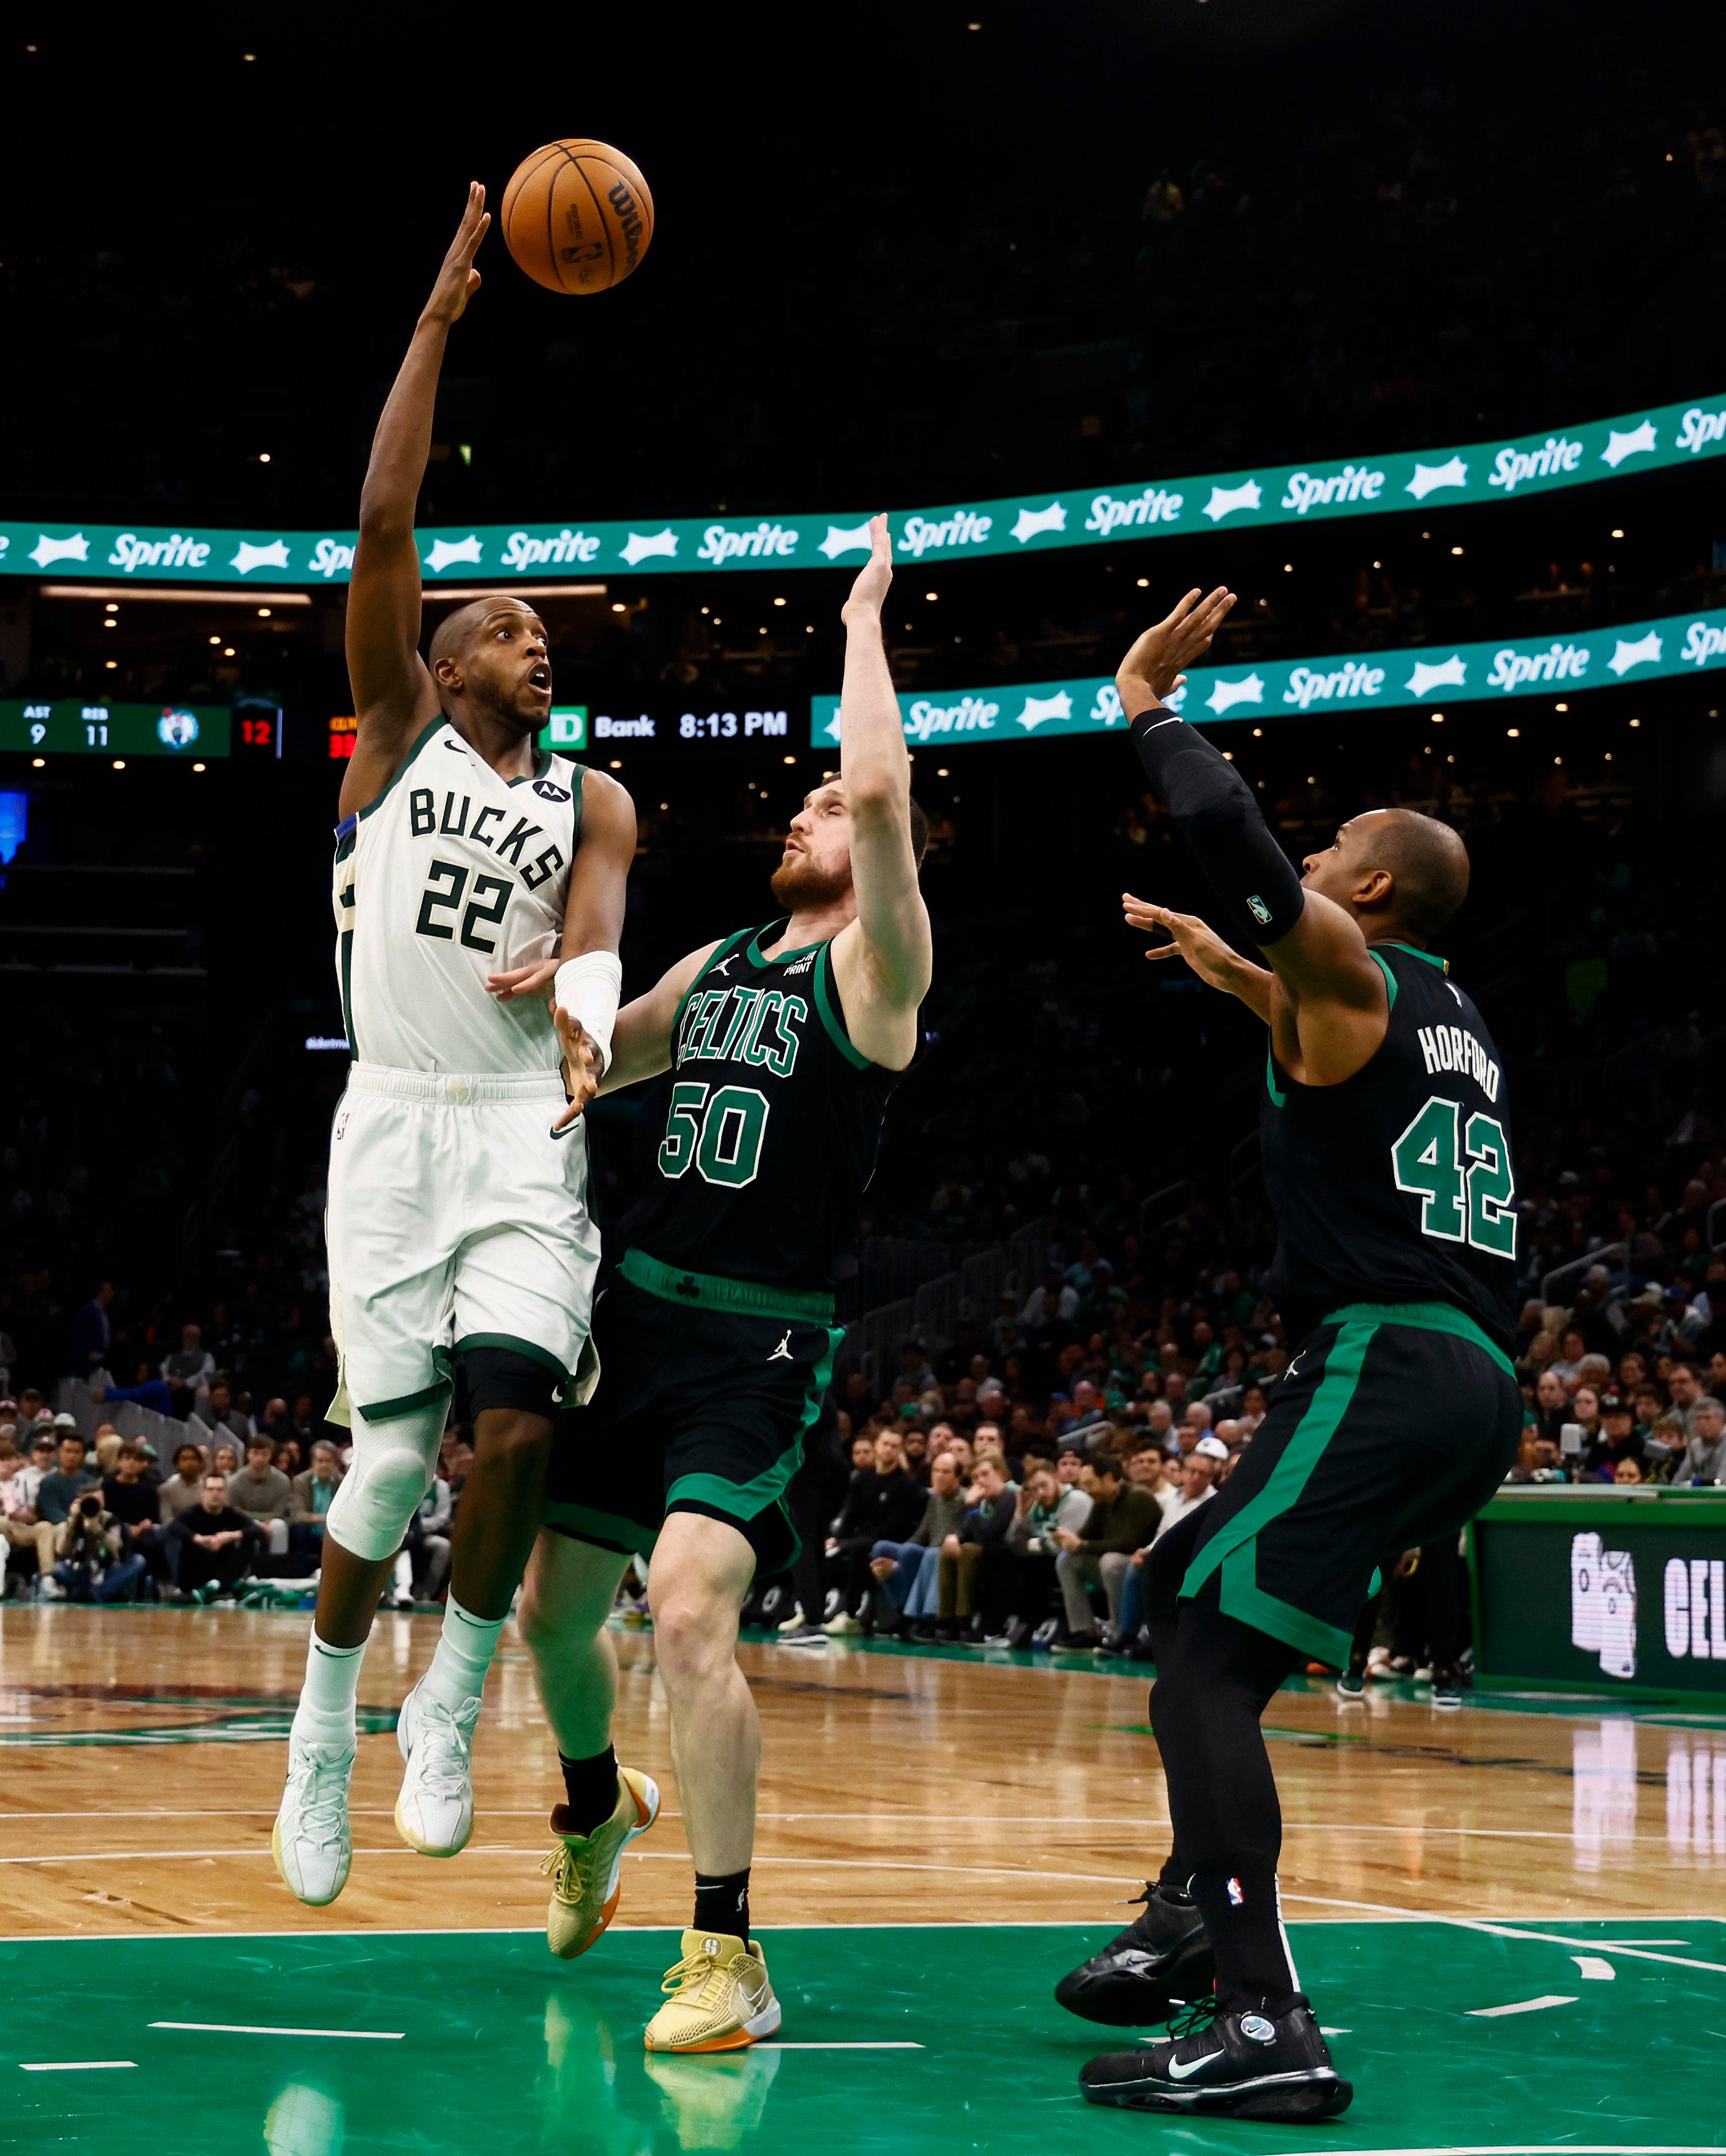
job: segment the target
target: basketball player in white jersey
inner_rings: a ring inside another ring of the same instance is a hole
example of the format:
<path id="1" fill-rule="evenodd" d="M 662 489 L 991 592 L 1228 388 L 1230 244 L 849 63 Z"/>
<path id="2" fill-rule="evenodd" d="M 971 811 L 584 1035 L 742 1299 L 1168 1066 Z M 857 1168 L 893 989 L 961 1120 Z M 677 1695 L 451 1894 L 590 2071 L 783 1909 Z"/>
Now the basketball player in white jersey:
<path id="1" fill-rule="evenodd" d="M 273 1846 L 280 1874 L 301 1902 L 322 1906 L 342 1892 L 352 1855 L 347 1812 L 359 1666 L 383 1584 L 434 1471 L 457 1363 L 465 1368 L 475 1458 L 456 1517 L 448 1610 L 433 1664 L 403 1704 L 398 1735 L 407 1767 L 394 1817 L 403 1840 L 426 1855 L 454 1856 L 472 1833 L 470 1751 L 487 1668 L 536 1536 L 555 1404 L 580 1398 L 599 1237 L 588 1214 L 583 1107 L 606 1067 L 620 983 L 618 949 L 636 826 L 629 796 L 610 778 L 536 751 L 552 694 L 546 633 L 534 610 L 512 596 L 481 598 L 444 619 L 420 659 L 421 582 L 414 526 L 446 336 L 480 281 L 471 264 L 489 221 L 476 186 L 381 417 L 364 485 L 347 617 L 347 655 L 359 727 L 341 793 L 335 878 L 339 972 L 353 1065 L 332 1128 L 327 1224 L 331 1322 L 341 1358 L 341 1389 L 329 1414 L 352 1428 L 352 1463 L 327 1514 L 316 1616 Z M 549 1002 L 574 1021 L 576 1045 L 566 1065 Z"/>

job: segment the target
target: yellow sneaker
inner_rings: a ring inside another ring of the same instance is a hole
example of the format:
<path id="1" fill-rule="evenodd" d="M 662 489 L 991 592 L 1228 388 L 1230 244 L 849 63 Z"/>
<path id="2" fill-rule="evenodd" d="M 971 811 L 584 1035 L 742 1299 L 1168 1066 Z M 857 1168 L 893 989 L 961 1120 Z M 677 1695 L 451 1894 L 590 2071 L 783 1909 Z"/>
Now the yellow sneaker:
<path id="1" fill-rule="evenodd" d="M 644 2039 L 647 2051 L 686 2054 L 737 2050 L 779 2030 L 782 2011 L 772 1989 L 762 1948 L 736 1937 L 686 1930 L 682 1936 L 683 1958 L 667 1974 L 661 1987 L 668 1999 L 648 2025 Z"/>
<path id="2" fill-rule="evenodd" d="M 547 1946 L 558 1958 L 574 1958 L 593 1945 L 612 1920 L 620 1899 L 619 1876 L 622 1855 L 628 1845 L 653 1825 L 660 1810 L 660 1794 L 653 1779 L 636 1769 L 619 1768 L 618 1802 L 612 1815 L 587 1836 L 558 1830 L 559 1805 L 552 1815 L 558 1845 L 543 1858 L 541 1868 L 552 1883 L 547 1922 Z"/>

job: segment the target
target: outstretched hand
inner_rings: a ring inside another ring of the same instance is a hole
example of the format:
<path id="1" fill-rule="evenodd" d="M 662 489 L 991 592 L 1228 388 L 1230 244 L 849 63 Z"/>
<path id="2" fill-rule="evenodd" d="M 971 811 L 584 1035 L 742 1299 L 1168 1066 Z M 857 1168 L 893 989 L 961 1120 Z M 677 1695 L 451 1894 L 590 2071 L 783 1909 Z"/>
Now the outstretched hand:
<path id="1" fill-rule="evenodd" d="M 1237 596 L 1220 586 L 1205 597 L 1197 588 L 1189 591 L 1163 620 L 1141 633 L 1117 669 L 1116 682 L 1129 718 L 1148 707 L 1148 700 L 1163 703 L 1185 680 L 1182 670 L 1205 652 Z"/>
<path id="2" fill-rule="evenodd" d="M 568 1106 L 551 1127 L 555 1133 L 562 1131 L 573 1122 L 598 1091 L 603 1070 L 598 1045 L 569 1011 L 554 1004 L 552 1015 L 562 1052 L 562 1075 L 569 1097 Z"/>
<path id="3" fill-rule="evenodd" d="M 880 513 L 870 519 L 871 552 L 869 562 L 860 571 L 842 612 L 842 619 L 849 620 L 855 613 L 865 619 L 878 619 L 892 578 L 892 546 L 886 513 Z"/>
<path id="4" fill-rule="evenodd" d="M 1232 948 L 1199 917 L 1179 914 L 1170 909 L 1125 893 L 1122 896 L 1126 925 L 1148 933 L 1158 928 L 1166 930 L 1172 941 L 1153 947 L 1144 954 L 1148 960 L 1159 961 L 1179 956 L 1184 958 L 1204 980 L 1215 988 L 1232 993 L 1234 973 L 1238 963 Z"/>
<path id="5" fill-rule="evenodd" d="M 481 183 L 470 182 L 466 207 L 459 229 L 449 249 L 420 319 L 449 325 L 459 319 L 482 280 L 473 266 L 475 253 L 491 223 L 490 214 L 485 210 L 485 192 Z"/>

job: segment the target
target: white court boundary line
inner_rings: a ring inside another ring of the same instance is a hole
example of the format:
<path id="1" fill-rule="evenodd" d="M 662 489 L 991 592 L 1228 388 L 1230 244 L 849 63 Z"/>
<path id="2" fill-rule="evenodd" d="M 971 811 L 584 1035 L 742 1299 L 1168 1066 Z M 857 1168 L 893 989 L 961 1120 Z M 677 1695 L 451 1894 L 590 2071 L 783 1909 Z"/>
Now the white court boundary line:
<path id="1" fill-rule="evenodd" d="M 0 1945 L 152 1943 L 169 1939 L 201 1941 L 455 1938 L 542 1938 L 543 1923 L 521 1926 L 321 1927 L 259 1930 L 199 1931 L 180 1928 L 113 1932 L 51 1932 L 0 1935 Z M 1095 1929 L 1108 1917 L 1058 1919 L 1017 1918 L 999 1922 L 978 1920 L 881 1920 L 752 1922 L 753 1932 L 1056 1929 L 1067 1931 Z M 1507 2144 L 1504 2148 L 1348 2152 L 1350 2156 L 1525 2156 L 1525 2149 L 1538 2152 L 1549 2144 Z M 1339 1903 L 1328 1906 L 1379 1911 L 1370 1922 L 1447 1922 L 1469 1929 L 1478 1921 L 1366 1904 Z M 1610 1917 L 1528 1918 L 1528 1923 L 1608 1922 L 1618 1924 L 1680 1922 L 1669 1913 L 1636 1915 L 1616 1911 Z M 1626 2144 L 1621 2156 L 1726 2156 L 1718 2143 L 1697 2150 L 1644 2148 L 1642 2144 Z M 615 1922 L 608 1929 L 621 1933 L 681 1933 L 681 1925 Z M 1553 1942 L 1570 1948 L 1608 1946 L 1619 1953 L 1636 1951 L 1617 1943 L 1553 1937 Z M 1360 1919 L 1338 1916 L 1297 1919 L 1302 1926 L 1339 1925 Z M 1581 2144 L 1550 2144 L 1572 2152 L 1572 2156 L 1591 2156 Z M 1512 1930 L 1507 1935 L 1543 1939 L 1546 1934 Z M 1722 1918 L 1703 1917 L 1688 1920 L 1694 1923 L 1721 1923 Z M 1502 1928 L 1517 1921 L 1505 1917 L 1497 1926 L 1482 1923 L 1488 1931 Z M 1594 2156 L 1620 2156 L 1620 2151 L 1602 2148 Z M 1285 1900 L 1316 1898 L 1285 1895 Z"/>
<path id="2" fill-rule="evenodd" d="M 1471 2018 L 1496 2018 L 1534 2012 L 1579 2002 L 1577 1995 L 1544 1994 L 1536 1998 L 1499 2005 L 1467 2010 Z"/>
<path id="3" fill-rule="evenodd" d="M 403 2041 L 406 2033 L 289 2027 L 265 2025 L 226 2025 L 174 2020 L 157 2020 L 146 2025 L 152 2029 L 209 2033 L 224 2033 L 376 2041 Z"/>
<path id="4" fill-rule="evenodd" d="M 1595 1943 L 1488 1920 L 1408 1911 L 1396 1907 L 1287 1892 L 1282 1898 L 1340 1909 L 1372 1912 L 1382 1918 L 1407 1921 L 1431 1922 L 1482 1934 L 1564 1946 L 1568 1949 L 1585 1948 Z M 1708 1962 L 1655 1951 L 1639 1946 L 1616 1946 L 1613 1950 L 1618 1955 L 1726 1975 L 1726 1963 Z M 1627 1920 L 1615 1917 L 1598 1921 L 1621 1922 Z M 1568 1921 L 1561 1918 L 1539 1921 Z"/>
<path id="5" fill-rule="evenodd" d="M 30 2072 L 49 2072 L 136 2069 L 137 2061 L 110 2060 L 105 2061 L 35 2062 L 18 2061 L 19 2070 Z"/>

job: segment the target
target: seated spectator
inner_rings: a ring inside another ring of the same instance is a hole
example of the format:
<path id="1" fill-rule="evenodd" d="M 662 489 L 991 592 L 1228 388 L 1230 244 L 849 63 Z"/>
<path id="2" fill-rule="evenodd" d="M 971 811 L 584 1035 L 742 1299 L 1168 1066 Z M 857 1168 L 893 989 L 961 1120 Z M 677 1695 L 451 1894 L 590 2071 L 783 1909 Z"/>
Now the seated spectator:
<path id="1" fill-rule="evenodd" d="M 930 1437 L 920 1427 L 912 1427 L 906 1432 L 902 1440 L 903 1463 L 906 1471 L 915 1480 L 927 1487 L 930 1472 Z"/>
<path id="2" fill-rule="evenodd" d="M 1540 1373 L 1535 1383 L 1533 1409 L 1534 1419 L 1533 1426 L 1537 1435 L 1559 1440 L 1564 1423 L 1574 1419 L 1570 1410 L 1569 1397 L 1556 1368 L 1550 1368 Z"/>
<path id="3" fill-rule="evenodd" d="M 1581 1331 L 1569 1326 L 1562 1333 L 1557 1354 L 1547 1366 L 1558 1378 L 1567 1394 L 1581 1380 L 1583 1361 L 1588 1349 Z"/>
<path id="4" fill-rule="evenodd" d="M 321 1559 L 325 1518 L 341 1479 L 335 1445 L 327 1440 L 318 1440 L 311 1447 L 311 1466 L 291 1479 L 291 1499 L 289 1515 L 290 1550 Z"/>
<path id="5" fill-rule="evenodd" d="M 274 1455 L 274 1465 L 292 1480 L 302 1471 L 302 1447 L 297 1437 L 289 1436 L 277 1443 Z"/>
<path id="6" fill-rule="evenodd" d="M 1591 1384 L 1580 1384 L 1571 1399 L 1569 1414 L 1564 1419 L 1580 1425 L 1583 1432 L 1582 1445 L 1585 1454 L 1599 1441 L 1600 1436 L 1600 1394 Z"/>
<path id="7" fill-rule="evenodd" d="M 1128 1481 L 1136 1486 L 1147 1490 L 1156 1499 L 1160 1512 L 1165 1515 L 1179 1501 L 1179 1493 L 1168 1475 L 1164 1456 L 1159 1446 L 1145 1445 L 1129 1455 L 1125 1466 Z"/>
<path id="8" fill-rule="evenodd" d="M 1701 1378 L 1694 1363 L 1685 1358 L 1672 1361 L 1666 1377 L 1670 1401 L 1669 1412 L 1677 1417 L 1682 1424 L 1686 1445 L 1695 1436 L 1695 1410 L 1704 1396 Z"/>
<path id="9" fill-rule="evenodd" d="M 212 1471 L 220 1473 L 226 1481 L 239 1472 L 240 1459 L 239 1450 L 233 1442 L 224 1441 L 214 1445 L 211 1460 Z"/>
<path id="10" fill-rule="evenodd" d="M 166 1535 L 158 1522 L 158 1491 L 145 1479 L 146 1462 L 143 1450 L 135 1442 L 121 1441 L 113 1472 L 104 1480 L 101 1493 L 106 1514 L 121 1529 L 122 1554 L 140 1556 L 151 1577 L 160 1584 L 172 1583 L 172 1555 Z"/>
<path id="11" fill-rule="evenodd" d="M 207 1394 L 199 1399 L 198 1411 L 218 1442 L 225 1435 L 233 1441 L 236 1459 L 252 1435 L 252 1420 L 235 1405 L 229 1379 L 218 1372 L 210 1378 Z"/>
<path id="12" fill-rule="evenodd" d="M 160 1367 L 160 1378 L 169 1387 L 174 1400 L 173 1413 L 182 1419 L 194 1408 L 197 1389 L 208 1379 L 214 1369 L 213 1357 L 203 1347 L 201 1328 L 196 1324 L 187 1324 L 182 1327 L 181 1346 L 164 1358 Z"/>
<path id="13" fill-rule="evenodd" d="M 1671 1480 L 1677 1484 L 1710 1486 L 1726 1483 L 1726 1406 L 1713 1394 L 1700 1394 L 1693 1407 L 1692 1435 L 1685 1449 L 1674 1463 Z"/>
<path id="14" fill-rule="evenodd" d="M 986 1635 L 986 1605 L 998 1567 L 992 1562 L 1004 1548 L 1005 1537 L 1015 1515 L 1018 1491 L 1007 1477 L 1004 1456 L 997 1450 L 979 1451 L 973 1474 L 974 1501 L 956 1528 L 943 1536 L 938 1552 L 938 1603 L 937 1637 L 946 1640 L 963 1636 L 980 1644 Z"/>
<path id="15" fill-rule="evenodd" d="M 65 1522 L 80 1496 L 97 1486 L 97 1477 L 88 1471 L 85 1463 L 88 1447 L 74 1425 L 57 1430 L 56 1465 L 42 1478 L 34 1502 L 38 1517 L 57 1527 Z M 71 1417 L 63 1419 L 69 1424 Z"/>
<path id="16" fill-rule="evenodd" d="M 1222 1479 L 1230 1458 L 1226 1446 L 1213 1435 L 1201 1438 L 1179 1469 L 1179 1496 L 1164 1515 L 1155 1533 L 1158 1537 L 1211 1496 Z"/>
<path id="17" fill-rule="evenodd" d="M 245 1466 L 229 1479 L 228 1502 L 254 1521 L 266 1537 L 269 1551 L 274 1557 L 286 1555 L 289 1546 L 289 1522 L 292 1503 L 292 1481 L 272 1464 L 273 1446 L 270 1439 L 260 1431 L 246 1445 Z"/>
<path id="18" fill-rule="evenodd" d="M 104 1507 L 99 1490 L 85 1487 L 74 1501 L 69 1513 L 55 1531 L 55 1560 L 51 1578 L 42 1584 L 44 1597 L 109 1603 L 132 1592 L 147 1568 L 144 1555 L 126 1550 L 124 1529 Z"/>
<path id="19" fill-rule="evenodd" d="M 409 1576 L 412 1598 L 433 1603 L 442 1599 L 449 1571 L 451 1552 L 450 1532 L 455 1507 L 449 1482 L 440 1475 L 434 1477 L 433 1485 L 417 1511 L 404 1555 L 409 1558 Z"/>
<path id="20" fill-rule="evenodd" d="M 876 1584 L 873 1623 L 876 1633 L 893 1633 L 904 1623 L 919 1625 L 932 1620 L 937 1613 L 937 1553 L 948 1534 L 956 1533 L 968 1508 L 959 1485 L 958 1466 L 951 1453 L 943 1451 L 931 1463 L 929 1491 L 917 1525 L 906 1540 L 878 1539 L 871 1551 L 869 1569 Z"/>
<path id="21" fill-rule="evenodd" d="M 871 1466 L 855 1473 L 843 1509 L 827 1542 L 828 1556 L 842 1559 L 841 1609 L 824 1628 L 830 1636 L 842 1636 L 863 1630 L 861 1607 L 869 1589 L 871 1554 L 878 1541 L 901 1542 L 908 1537 L 924 1512 L 925 1496 L 920 1485 L 904 1471 L 902 1440 L 896 1429 L 881 1431 L 873 1442 Z"/>
<path id="22" fill-rule="evenodd" d="M 230 1594 L 251 1568 L 254 1556 L 265 1548 L 265 1537 L 254 1521 L 229 1504 L 226 1478 L 212 1471 L 203 1479 L 198 1503 L 177 1514 L 170 1532 L 180 1544 L 178 1578 L 182 1591 L 208 1602 L 220 1594 Z"/>
<path id="23" fill-rule="evenodd" d="M 180 1512 L 201 1502 L 203 1479 L 208 1466 L 201 1448 L 187 1440 L 177 1448 L 174 1454 L 174 1475 L 162 1483 L 158 1494 L 158 1522 L 168 1528 Z"/>
<path id="24" fill-rule="evenodd" d="M 1600 1399 L 1601 1436 L 1585 1458 L 1585 1471 L 1595 1480 L 1607 1481 L 1613 1480 L 1617 1462 L 1624 1457 L 1633 1457 L 1641 1463 L 1645 1442 L 1644 1435 L 1636 1430 L 1631 1402 L 1621 1393 L 1609 1392 Z"/>
<path id="25" fill-rule="evenodd" d="M 1024 1484 L 1016 1496 L 1014 1517 L 1008 1526 L 1001 1567 L 1000 1629 L 989 1636 L 991 1644 L 1021 1646 L 1030 1642 L 1059 1586 L 1055 1562 L 1061 1551 L 1054 1535 L 1057 1527 L 1080 1532 L 1091 1515 L 1092 1500 L 1076 1484 L 1063 1486 L 1053 1465 L 1027 1463 Z"/>
<path id="26" fill-rule="evenodd" d="M 1057 1527 L 1053 1537 L 1061 1548 L 1056 1568 L 1066 1607 L 1067 1645 L 1094 1647 L 1099 1641 L 1089 1602 L 1089 1588 L 1101 1584 L 1107 1597 L 1111 1625 L 1118 1627 L 1122 1593 L 1132 1553 L 1153 1539 L 1163 1515 L 1156 1498 L 1147 1490 L 1123 1481 L 1118 1462 L 1104 1456 L 1086 1466 L 1080 1485 L 1093 1505 L 1082 1533 Z"/>
<path id="27" fill-rule="evenodd" d="M 1612 1470 L 1611 1480 L 1616 1486 L 1632 1486 L 1642 1483 L 1646 1479 L 1641 1462 L 1633 1455 L 1627 1454 L 1618 1458 Z"/>
<path id="28" fill-rule="evenodd" d="M 11 1551 L 15 1548 L 30 1551 L 34 1554 L 38 1578 L 44 1581 L 50 1576 L 54 1558 L 54 1527 L 39 1519 L 33 1500 L 46 1468 L 36 1468 L 28 1464 L 9 1439 L 0 1442 L 0 1592 L 9 1584 Z M 46 1460 L 52 1462 L 52 1445 L 44 1446 Z"/>

